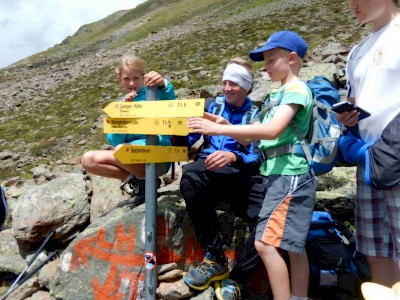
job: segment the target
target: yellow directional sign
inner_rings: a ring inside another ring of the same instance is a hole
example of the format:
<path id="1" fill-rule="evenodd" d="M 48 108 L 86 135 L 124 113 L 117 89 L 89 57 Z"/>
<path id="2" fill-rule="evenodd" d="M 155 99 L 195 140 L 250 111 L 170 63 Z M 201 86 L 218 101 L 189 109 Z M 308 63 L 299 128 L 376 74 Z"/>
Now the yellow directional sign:
<path id="1" fill-rule="evenodd" d="M 187 147 L 175 146 L 149 146 L 127 145 L 122 145 L 114 154 L 117 160 L 123 164 L 131 164 L 154 163 L 171 162 L 188 161 L 188 152 Z"/>
<path id="2" fill-rule="evenodd" d="M 138 119 L 118 118 L 104 118 L 104 133 L 118 133 L 131 134 L 172 135 L 179 135 L 183 136 L 188 135 L 190 130 L 186 127 L 187 119 L 185 118 L 142 118 Z"/>
<path id="3" fill-rule="evenodd" d="M 109 117 L 114 118 L 151 118 L 174 117 L 190 117 L 203 116 L 204 110 L 204 99 L 191 99 L 187 100 L 168 100 L 128 102 L 113 102 L 106 106 L 103 110 Z"/>

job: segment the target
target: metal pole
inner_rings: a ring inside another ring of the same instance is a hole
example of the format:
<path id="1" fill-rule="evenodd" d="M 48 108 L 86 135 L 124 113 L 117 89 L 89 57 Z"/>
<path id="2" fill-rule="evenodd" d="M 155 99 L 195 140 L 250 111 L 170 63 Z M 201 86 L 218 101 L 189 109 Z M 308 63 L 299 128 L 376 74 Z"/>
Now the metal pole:
<path id="1" fill-rule="evenodd" d="M 157 203 L 157 197 L 156 193 L 157 187 L 157 180 L 156 163 L 147 163 L 145 166 L 145 226 L 145 278 L 146 300 L 156 300 L 157 279 L 156 266 L 156 238 L 157 234 L 156 229 Z M 146 100 L 157 100 L 157 87 L 147 87 L 146 92 Z M 155 135 L 146 135 L 146 145 L 157 145 L 157 141 L 158 137 Z"/>

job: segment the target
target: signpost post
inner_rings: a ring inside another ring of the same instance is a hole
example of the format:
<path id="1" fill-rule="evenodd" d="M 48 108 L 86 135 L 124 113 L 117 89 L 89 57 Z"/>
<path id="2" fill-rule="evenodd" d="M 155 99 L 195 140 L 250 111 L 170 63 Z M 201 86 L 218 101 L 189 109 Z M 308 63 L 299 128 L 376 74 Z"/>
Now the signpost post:
<path id="1" fill-rule="evenodd" d="M 145 163 L 145 253 L 144 257 L 145 263 L 145 286 L 146 300 L 156 300 L 157 278 L 156 268 L 157 264 L 156 246 L 157 232 L 157 172 L 156 163 L 187 161 L 188 157 L 187 147 L 169 146 L 157 146 L 158 135 L 176 135 L 185 136 L 190 132 L 186 126 L 186 117 L 202 116 L 204 111 L 204 99 L 151 101 L 157 99 L 157 87 L 146 87 L 146 101 L 136 102 L 113 102 L 104 108 L 104 112 L 111 118 L 104 119 L 104 133 L 146 134 L 146 146 L 132 145 L 123 145 L 114 154 L 118 161 L 124 164 Z"/>
<path id="2" fill-rule="evenodd" d="M 156 290 L 157 286 L 156 269 L 157 262 L 156 261 L 156 225 L 157 206 L 156 187 L 157 182 L 156 163 L 147 163 L 145 166 L 145 172 L 146 176 L 145 181 L 145 271 L 145 278 L 146 300 L 156 300 Z M 157 87 L 147 87 L 146 92 L 146 100 L 157 100 Z M 146 145 L 153 146 L 157 144 L 157 135 L 146 135 Z"/>

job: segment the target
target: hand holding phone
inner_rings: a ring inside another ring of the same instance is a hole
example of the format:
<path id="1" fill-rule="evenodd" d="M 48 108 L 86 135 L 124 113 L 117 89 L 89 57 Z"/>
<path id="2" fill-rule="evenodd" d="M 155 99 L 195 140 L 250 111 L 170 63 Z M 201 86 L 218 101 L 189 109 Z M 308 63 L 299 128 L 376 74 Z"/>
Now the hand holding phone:
<path id="1" fill-rule="evenodd" d="M 336 112 L 336 113 L 340 114 L 344 112 L 347 112 L 355 110 L 360 113 L 359 116 L 359 120 L 361 120 L 365 118 L 370 116 L 371 114 L 365 110 L 352 103 L 348 101 L 344 101 L 336 103 L 332 106 L 332 111 Z"/>

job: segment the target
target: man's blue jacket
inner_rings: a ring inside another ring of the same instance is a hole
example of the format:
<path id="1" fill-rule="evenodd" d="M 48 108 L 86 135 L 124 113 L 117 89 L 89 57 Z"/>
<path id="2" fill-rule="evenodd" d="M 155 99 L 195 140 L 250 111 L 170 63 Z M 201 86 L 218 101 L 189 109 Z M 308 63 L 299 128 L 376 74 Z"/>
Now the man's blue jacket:
<path id="1" fill-rule="evenodd" d="M 204 158 L 218 150 L 233 152 L 237 158 L 236 162 L 232 164 L 232 167 L 249 170 L 256 172 L 258 172 L 262 161 L 261 153 L 258 153 L 257 143 L 254 142 L 247 146 L 242 145 L 232 138 L 227 136 L 204 136 L 204 140 L 203 147 L 197 155 L 196 158 Z M 214 112 L 223 117 L 231 123 L 231 124 L 240 126 L 243 122 L 244 117 L 247 111 L 251 109 L 252 105 L 251 101 L 247 96 L 244 104 L 241 108 L 233 106 L 227 102 L 225 96 L 223 96 L 223 112 Z M 191 147 L 196 141 L 200 139 L 201 135 L 197 134 L 189 134 L 189 143 Z M 213 100 L 207 109 L 208 113 L 212 113 L 216 105 L 216 104 Z M 258 108 L 252 119 L 256 118 L 259 113 Z"/>

